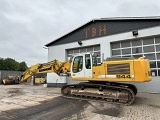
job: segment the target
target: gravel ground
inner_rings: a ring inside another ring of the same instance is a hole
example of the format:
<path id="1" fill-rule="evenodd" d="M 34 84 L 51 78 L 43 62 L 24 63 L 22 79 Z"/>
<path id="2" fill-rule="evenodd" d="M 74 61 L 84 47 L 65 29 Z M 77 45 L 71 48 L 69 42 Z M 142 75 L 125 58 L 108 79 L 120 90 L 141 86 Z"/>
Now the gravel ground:
<path id="1" fill-rule="evenodd" d="M 138 93 L 133 104 L 129 106 L 125 106 L 106 103 L 107 102 L 101 102 L 88 100 L 88 101 L 84 100 L 70 99 L 62 97 L 60 93 L 60 88 L 48 88 L 41 86 L 43 85 L 35 86 L 27 85 L 20 84 L 22 85 L 7 85 L 9 86 L 0 85 L 0 120 L 15 120 L 19 119 L 24 120 L 76 120 L 104 120 L 108 119 L 113 120 L 159 120 L 160 118 L 160 94 Z"/>

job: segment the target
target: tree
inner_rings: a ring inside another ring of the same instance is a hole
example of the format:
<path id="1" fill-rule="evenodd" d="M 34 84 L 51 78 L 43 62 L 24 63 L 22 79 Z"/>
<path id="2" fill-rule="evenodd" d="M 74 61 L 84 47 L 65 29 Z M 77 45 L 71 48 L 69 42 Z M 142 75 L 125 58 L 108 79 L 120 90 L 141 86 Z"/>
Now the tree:
<path id="1" fill-rule="evenodd" d="M 19 63 L 20 62 L 18 62 L 15 60 L 11 58 L 5 58 L 7 59 L 1 58 L 0 59 L 0 70 L 9 70 L 20 71 L 24 71 L 28 68 L 26 63 L 24 61 Z"/>
<path id="2" fill-rule="evenodd" d="M 19 67 L 19 63 L 13 59 L 9 58 L 5 58 L 7 59 L 4 59 L 3 63 L 6 70 L 14 70 L 18 71 Z"/>
<path id="3" fill-rule="evenodd" d="M 24 71 L 28 68 L 26 63 L 23 61 L 24 62 L 20 62 L 19 65 L 19 71 Z"/>
<path id="4" fill-rule="evenodd" d="M 4 70 L 4 64 L 3 63 L 4 59 L 2 58 L 0 58 L 0 70 Z"/>

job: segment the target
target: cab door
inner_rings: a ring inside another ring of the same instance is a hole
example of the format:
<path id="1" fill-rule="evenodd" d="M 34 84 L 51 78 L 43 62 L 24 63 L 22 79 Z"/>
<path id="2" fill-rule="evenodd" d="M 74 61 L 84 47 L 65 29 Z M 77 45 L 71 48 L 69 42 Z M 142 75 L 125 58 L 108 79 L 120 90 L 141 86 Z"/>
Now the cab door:
<path id="1" fill-rule="evenodd" d="M 85 78 L 92 78 L 92 58 L 91 54 L 85 54 L 84 59 L 85 59 L 84 62 L 85 62 L 84 65 L 84 74 Z"/>
<path id="2" fill-rule="evenodd" d="M 78 56 L 75 56 L 73 59 L 71 69 L 71 76 L 73 79 L 76 78 L 84 78 L 84 64 L 83 66 L 84 62 L 83 63 L 84 59 L 84 56 L 82 55 Z"/>

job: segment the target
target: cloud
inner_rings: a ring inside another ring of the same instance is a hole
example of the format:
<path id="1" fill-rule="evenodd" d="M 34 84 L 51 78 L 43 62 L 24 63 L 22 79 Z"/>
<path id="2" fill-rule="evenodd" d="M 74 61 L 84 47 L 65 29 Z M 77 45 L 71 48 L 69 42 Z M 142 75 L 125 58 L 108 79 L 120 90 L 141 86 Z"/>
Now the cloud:
<path id="1" fill-rule="evenodd" d="M 138 1 L 134 1 L 130 0 L 132 1 L 127 1 L 120 3 L 119 7 L 118 8 L 119 11 L 126 16 L 131 16 L 129 17 L 134 16 L 132 17 L 137 16 L 159 16 L 160 14 L 159 15 L 160 7 L 158 5 L 160 2 L 157 0 L 153 1 L 155 2 L 151 1 L 147 1 L 147 2 L 144 0 Z"/>
<path id="2" fill-rule="evenodd" d="M 78 27 L 95 18 L 115 17 L 148 16 L 159 16 L 160 11 L 159 2 L 158 0 L 153 1 L 137 0 L 123 0 L 119 1 L 115 0 L 103 0 L 99 1 L 95 0 L 80 0 L 82 1 L 76 0 L 41 0 L 0 0 L 0 50 L 1 52 L 0 57 L 4 58 L 9 57 L 14 59 L 18 61 L 25 61 L 28 66 L 33 65 L 39 63 L 47 62 L 47 49 L 44 49 L 43 46 L 48 43 L 73 30 Z"/>

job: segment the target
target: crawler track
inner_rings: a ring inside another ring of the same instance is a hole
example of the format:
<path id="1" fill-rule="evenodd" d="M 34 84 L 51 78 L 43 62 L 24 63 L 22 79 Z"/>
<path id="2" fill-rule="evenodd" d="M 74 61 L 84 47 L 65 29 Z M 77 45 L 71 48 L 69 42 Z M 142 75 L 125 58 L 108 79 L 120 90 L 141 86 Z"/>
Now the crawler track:
<path id="1" fill-rule="evenodd" d="M 134 100 L 135 96 L 137 92 L 137 90 L 135 86 L 134 85 L 118 83 L 99 83 L 83 82 L 85 83 L 81 83 L 72 85 L 67 85 L 62 87 L 61 92 L 65 98 L 66 97 L 80 99 L 86 99 L 97 100 L 110 102 L 119 104 L 130 105 Z"/>

